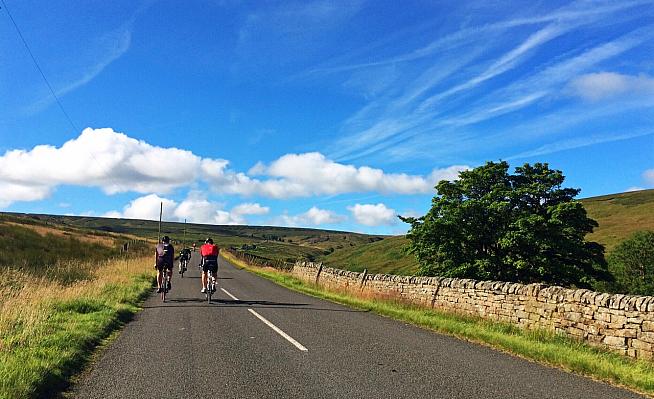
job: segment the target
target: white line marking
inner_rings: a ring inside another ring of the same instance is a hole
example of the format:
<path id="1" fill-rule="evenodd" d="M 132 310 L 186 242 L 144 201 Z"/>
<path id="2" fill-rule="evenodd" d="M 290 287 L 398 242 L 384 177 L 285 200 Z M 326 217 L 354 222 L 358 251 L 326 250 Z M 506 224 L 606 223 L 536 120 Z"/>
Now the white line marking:
<path id="1" fill-rule="evenodd" d="M 221 290 L 233 299 L 238 301 L 239 299 L 237 298 L 229 292 L 223 288 L 221 288 Z"/>
<path id="2" fill-rule="evenodd" d="M 247 310 L 254 315 L 267 325 L 284 338 L 295 346 L 302 351 L 308 351 L 308 349 L 294 339 L 262 316 L 252 309 Z"/>
<path id="3" fill-rule="evenodd" d="M 251 313 L 276 332 L 300 350 L 303 351 L 308 351 L 308 349 L 301 344 L 262 316 L 252 309 L 248 307 L 248 311 Z M 220 289 L 233 299 L 238 301 L 239 299 L 223 288 Z"/>

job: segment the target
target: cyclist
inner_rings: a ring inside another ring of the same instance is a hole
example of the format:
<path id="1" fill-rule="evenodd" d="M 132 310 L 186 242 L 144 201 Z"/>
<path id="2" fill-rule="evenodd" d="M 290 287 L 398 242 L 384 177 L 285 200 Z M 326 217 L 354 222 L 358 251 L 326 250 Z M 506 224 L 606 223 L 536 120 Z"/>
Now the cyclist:
<path id="1" fill-rule="evenodd" d="M 172 272 L 175 252 L 172 244 L 170 244 L 170 238 L 167 236 L 163 236 L 160 243 L 156 245 L 155 254 L 155 269 L 157 269 L 157 293 L 159 293 L 163 290 L 162 286 L 163 272 L 164 266 L 168 271 L 169 278 L 167 288 L 169 291 L 171 288 L 171 284 L 170 279 L 172 279 Z"/>
<path id="2" fill-rule="evenodd" d="M 219 247 L 212 242 L 214 241 L 210 238 L 207 238 L 204 244 L 200 247 L 200 252 L 202 259 L 202 279 L 201 277 L 202 284 L 202 288 L 201 293 L 205 293 L 206 291 L 208 277 L 207 273 L 210 269 L 214 276 L 217 274 L 218 263 Z"/>
<path id="3" fill-rule="evenodd" d="M 179 256 L 179 260 L 180 264 L 179 269 L 179 273 L 181 274 L 187 270 L 187 265 L 191 258 L 191 251 L 189 248 L 185 248 L 180 251 Z"/>

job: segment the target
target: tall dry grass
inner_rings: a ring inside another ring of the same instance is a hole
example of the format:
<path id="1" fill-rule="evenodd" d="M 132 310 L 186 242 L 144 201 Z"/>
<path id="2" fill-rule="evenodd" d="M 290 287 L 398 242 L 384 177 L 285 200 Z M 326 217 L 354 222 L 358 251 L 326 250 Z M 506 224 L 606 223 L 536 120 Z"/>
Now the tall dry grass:
<path id="1" fill-rule="evenodd" d="M 0 267 L 0 398 L 29 397 L 51 397 L 67 387 L 70 378 L 85 366 L 93 349 L 137 311 L 140 300 L 151 291 L 154 273 L 150 256 L 137 258 L 109 260 L 98 262 L 63 261 L 39 269 L 29 265 L 22 267 Z"/>
<path id="2" fill-rule="evenodd" d="M 49 317 L 53 304 L 83 298 L 91 298 L 99 295 L 110 284 L 126 285 L 136 276 L 152 272 L 151 256 L 134 259 L 115 259 L 99 262 L 64 261 L 44 268 L 40 273 L 26 272 L 24 268 L 14 267 L 0 269 L 0 337 L 11 338 L 11 346 L 24 344 L 34 337 L 43 322 Z M 0 351 L 7 350 L 8 343 L 0 339 Z"/>

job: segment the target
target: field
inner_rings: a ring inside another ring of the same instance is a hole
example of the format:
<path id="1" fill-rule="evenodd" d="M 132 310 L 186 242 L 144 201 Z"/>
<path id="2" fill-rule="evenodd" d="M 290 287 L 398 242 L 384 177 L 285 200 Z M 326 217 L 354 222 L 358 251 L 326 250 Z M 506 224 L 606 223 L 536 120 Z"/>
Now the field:
<path id="1" fill-rule="evenodd" d="M 266 258 L 291 262 L 298 260 L 320 261 L 330 266 L 359 271 L 366 269 L 371 273 L 412 274 L 417 270 L 417 262 L 413 257 L 404 253 L 403 249 L 408 241 L 402 236 L 379 236 L 327 230 L 262 226 L 220 226 L 166 222 L 162 225 L 162 233 L 170 236 L 177 241 L 189 245 L 194 242 L 200 245 L 206 236 L 211 236 L 218 245 L 225 247 L 234 247 L 242 249 L 249 253 Z M 637 230 L 654 229 L 654 190 L 639 191 L 582 199 L 590 217 L 598 221 L 599 227 L 587 238 L 605 245 L 608 253 L 622 240 Z M 75 234 L 81 232 L 94 237 L 136 236 L 154 241 L 157 236 L 158 223 L 153 221 L 65 216 L 4 214 L 3 218 L 13 218 L 14 222 L 29 223 L 44 227 L 52 225 L 65 230 L 75 238 Z"/>
<path id="2" fill-rule="evenodd" d="M 598 221 L 599 225 L 592 234 L 588 235 L 587 239 L 604 244 L 608 253 L 620 242 L 636 231 L 645 230 L 654 230 L 654 190 L 644 190 L 640 191 L 616 194 L 589 198 L 581 200 L 590 217 Z M 408 275 L 414 274 L 418 266 L 417 262 L 412 256 L 404 254 L 402 249 L 408 241 L 402 237 L 390 237 L 381 241 L 349 248 L 318 258 L 323 262 L 333 267 L 338 267 L 354 271 L 361 271 L 365 269 L 373 273 L 403 274 Z"/>
<path id="3" fill-rule="evenodd" d="M 608 253 L 620 242 L 636 231 L 645 230 L 654 230 L 654 189 L 640 191 L 608 195 L 583 199 L 582 201 L 590 217 L 598 221 L 599 227 L 587 239 L 598 242 L 606 246 Z"/>
<path id="4" fill-rule="evenodd" d="M 84 366 L 91 351 L 138 310 L 137 305 L 144 294 L 149 293 L 152 286 L 152 261 L 149 252 L 152 244 L 136 241 L 133 236 L 92 231 L 33 220 L 25 220 L 8 215 L 0 215 L 0 398 L 37 397 L 49 397 L 67 386 L 70 377 Z M 130 240 L 132 244 L 130 252 L 120 253 L 121 245 Z"/>

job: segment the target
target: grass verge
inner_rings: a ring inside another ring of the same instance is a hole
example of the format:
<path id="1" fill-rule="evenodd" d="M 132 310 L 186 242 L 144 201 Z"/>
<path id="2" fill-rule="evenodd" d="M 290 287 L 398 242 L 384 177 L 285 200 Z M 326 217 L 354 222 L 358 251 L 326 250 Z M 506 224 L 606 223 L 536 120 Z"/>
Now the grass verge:
<path id="1" fill-rule="evenodd" d="M 275 270 L 255 268 L 225 253 L 224 257 L 232 263 L 269 280 L 296 291 L 356 308 L 369 311 L 466 340 L 486 345 L 530 360 L 556 367 L 595 379 L 624 387 L 654 397 L 654 363 L 642 360 L 636 360 L 590 346 L 579 341 L 568 338 L 544 330 L 523 330 L 510 324 L 489 321 L 474 317 L 431 310 L 391 300 L 360 298 L 348 293 L 328 291 L 319 286 L 304 282 L 287 274 Z"/>
<path id="2" fill-rule="evenodd" d="M 64 284 L 53 278 L 35 276 L 17 269 L 3 269 L 0 273 L 0 398 L 53 397 L 66 388 L 72 376 L 83 369 L 89 360 L 94 348 L 132 317 L 138 310 L 138 305 L 151 290 L 153 279 L 149 257 L 138 260 L 130 260 L 129 270 L 125 261 L 108 261 L 92 266 L 79 264 L 79 268 L 90 272 L 84 279 Z"/>

